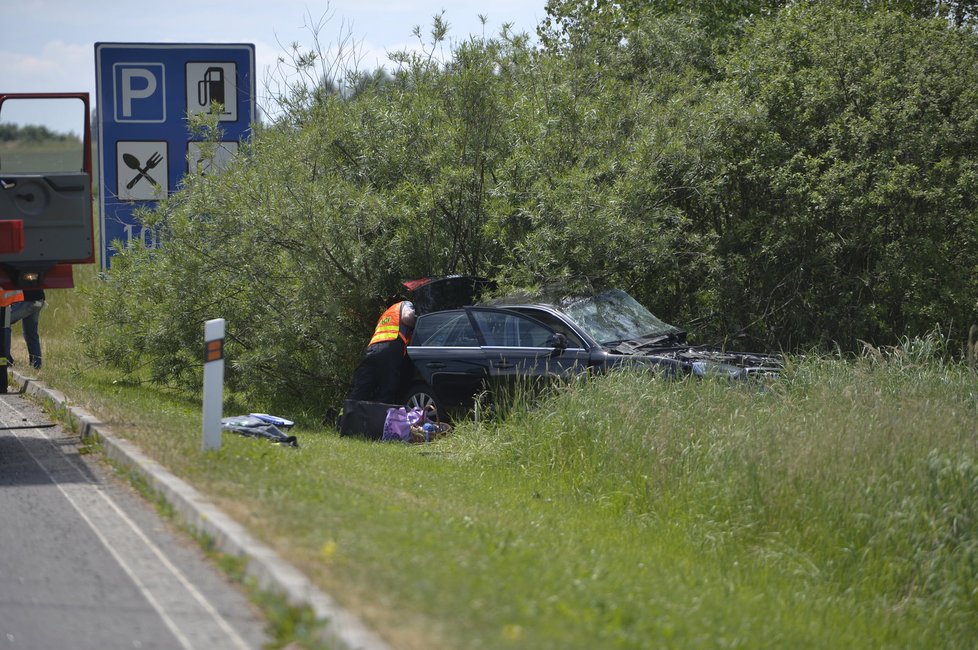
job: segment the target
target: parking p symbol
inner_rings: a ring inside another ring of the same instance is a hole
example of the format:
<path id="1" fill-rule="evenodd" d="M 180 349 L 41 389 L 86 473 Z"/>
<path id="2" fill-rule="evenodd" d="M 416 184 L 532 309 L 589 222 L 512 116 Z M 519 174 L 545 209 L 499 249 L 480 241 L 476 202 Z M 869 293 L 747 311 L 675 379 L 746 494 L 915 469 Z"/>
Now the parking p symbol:
<path id="1" fill-rule="evenodd" d="M 114 65 L 114 89 L 115 121 L 120 122 L 165 122 L 165 82 L 163 65 L 155 63 L 119 63 Z"/>
<path id="2" fill-rule="evenodd" d="M 147 70 L 134 68 L 122 70 L 122 113 L 124 117 L 132 117 L 132 101 L 134 98 L 139 99 L 144 99 L 152 96 L 156 89 L 157 85 L 156 78 Z M 142 89 L 137 89 L 133 79 L 141 79 L 144 81 Z"/>

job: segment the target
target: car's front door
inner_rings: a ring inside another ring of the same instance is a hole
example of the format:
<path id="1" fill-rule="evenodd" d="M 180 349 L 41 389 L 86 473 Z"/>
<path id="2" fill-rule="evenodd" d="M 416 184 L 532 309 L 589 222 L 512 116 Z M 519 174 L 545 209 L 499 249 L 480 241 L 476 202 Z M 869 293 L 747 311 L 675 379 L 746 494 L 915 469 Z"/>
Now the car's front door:
<path id="1" fill-rule="evenodd" d="M 555 345 L 556 332 L 538 321 L 512 311 L 489 308 L 470 308 L 469 311 L 484 343 L 483 348 L 488 364 L 489 374 L 495 389 L 506 388 L 518 394 L 524 390 L 537 387 L 542 380 L 549 381 L 559 377 L 568 377 L 582 372 L 588 367 L 588 353 L 580 347 L 560 347 Z"/>

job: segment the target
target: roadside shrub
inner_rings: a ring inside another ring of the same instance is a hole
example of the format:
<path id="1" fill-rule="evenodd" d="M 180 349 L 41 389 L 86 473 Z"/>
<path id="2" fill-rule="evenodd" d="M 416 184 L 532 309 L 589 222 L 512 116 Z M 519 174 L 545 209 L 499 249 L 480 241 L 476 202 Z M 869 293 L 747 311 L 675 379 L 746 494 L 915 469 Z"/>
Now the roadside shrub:
<path id="1" fill-rule="evenodd" d="M 978 198 L 973 180 L 978 172 L 973 125 L 978 123 L 978 56 L 974 31 L 949 29 L 945 20 L 910 20 L 901 12 L 838 9 L 829 4 L 796 4 L 750 29 L 740 48 L 723 61 L 724 81 L 713 88 L 754 119 L 740 128 L 723 113 L 713 131 L 727 136 L 724 173 L 699 211 L 716 213 L 723 224 L 717 251 L 730 277 L 720 288 L 724 312 L 760 326 L 769 340 L 778 340 L 789 349 L 798 344 L 840 345 L 846 351 L 858 350 L 857 339 L 891 345 L 929 331 L 935 321 L 957 325 L 951 337 L 960 342 L 975 316 Z"/>

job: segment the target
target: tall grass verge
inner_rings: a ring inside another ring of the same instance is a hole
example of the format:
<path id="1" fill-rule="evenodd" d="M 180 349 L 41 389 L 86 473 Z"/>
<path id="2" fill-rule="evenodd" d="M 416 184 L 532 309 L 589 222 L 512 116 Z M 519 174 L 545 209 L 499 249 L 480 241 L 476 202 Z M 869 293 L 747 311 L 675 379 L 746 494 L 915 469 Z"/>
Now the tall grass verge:
<path id="1" fill-rule="evenodd" d="M 855 363 L 815 358 L 801 359 L 784 380 L 761 388 L 710 381 L 667 382 L 647 375 L 623 374 L 567 387 L 545 407 L 482 430 L 482 440 L 470 441 L 472 455 L 504 467 L 519 467 L 524 480 L 541 489 L 557 489 L 577 502 L 626 520 L 679 530 L 691 548 L 726 566 L 751 565 L 757 569 L 798 576 L 830 597 L 851 598 L 853 607 L 932 622 L 931 639 L 965 647 L 978 630 L 978 472 L 976 442 L 978 403 L 974 376 L 960 365 L 943 363 L 939 341 L 931 337 L 907 341 L 901 348 L 884 352 L 875 350 Z"/>

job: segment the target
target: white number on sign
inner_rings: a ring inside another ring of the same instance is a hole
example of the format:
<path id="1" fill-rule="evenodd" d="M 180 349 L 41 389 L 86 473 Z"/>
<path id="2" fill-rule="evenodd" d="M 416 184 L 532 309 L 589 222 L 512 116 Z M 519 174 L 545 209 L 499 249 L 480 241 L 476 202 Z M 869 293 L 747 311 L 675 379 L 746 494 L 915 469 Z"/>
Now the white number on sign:
<path id="1" fill-rule="evenodd" d="M 144 226 L 141 227 L 130 224 L 124 224 L 123 226 L 126 236 L 126 246 L 133 246 L 134 233 L 146 248 L 158 248 L 156 232 L 151 228 Z"/>

